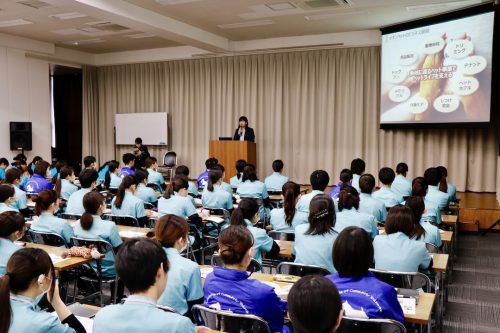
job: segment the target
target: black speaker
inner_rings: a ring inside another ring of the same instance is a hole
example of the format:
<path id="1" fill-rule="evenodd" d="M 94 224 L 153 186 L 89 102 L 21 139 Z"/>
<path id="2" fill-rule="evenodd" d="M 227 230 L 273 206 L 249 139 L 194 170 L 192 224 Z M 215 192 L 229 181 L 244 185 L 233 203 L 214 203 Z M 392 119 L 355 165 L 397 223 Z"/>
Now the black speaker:
<path id="1" fill-rule="evenodd" d="M 10 150 L 32 150 L 32 122 L 10 122 Z"/>

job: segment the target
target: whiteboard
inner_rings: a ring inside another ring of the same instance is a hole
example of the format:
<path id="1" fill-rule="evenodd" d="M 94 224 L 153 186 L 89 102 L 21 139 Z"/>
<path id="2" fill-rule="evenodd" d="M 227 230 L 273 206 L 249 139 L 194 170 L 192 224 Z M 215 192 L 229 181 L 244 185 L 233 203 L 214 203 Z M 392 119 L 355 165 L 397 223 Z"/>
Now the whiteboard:
<path id="1" fill-rule="evenodd" d="M 151 113 L 137 113 L 115 114 L 116 143 L 118 145 L 133 145 L 136 137 L 141 137 L 144 145 L 167 145 L 168 132 L 167 113 L 155 112 Z"/>

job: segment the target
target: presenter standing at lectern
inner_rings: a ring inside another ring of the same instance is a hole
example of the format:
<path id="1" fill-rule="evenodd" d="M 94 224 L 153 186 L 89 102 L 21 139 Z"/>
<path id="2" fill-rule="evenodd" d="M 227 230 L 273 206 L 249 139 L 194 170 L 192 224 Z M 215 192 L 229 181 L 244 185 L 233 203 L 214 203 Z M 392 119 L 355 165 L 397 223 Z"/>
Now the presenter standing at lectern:
<path id="1" fill-rule="evenodd" d="M 239 126 L 236 130 L 234 135 L 233 140 L 244 141 L 248 141 L 255 142 L 255 136 L 254 131 L 252 128 L 248 127 L 248 120 L 246 116 L 241 116 L 239 119 Z"/>

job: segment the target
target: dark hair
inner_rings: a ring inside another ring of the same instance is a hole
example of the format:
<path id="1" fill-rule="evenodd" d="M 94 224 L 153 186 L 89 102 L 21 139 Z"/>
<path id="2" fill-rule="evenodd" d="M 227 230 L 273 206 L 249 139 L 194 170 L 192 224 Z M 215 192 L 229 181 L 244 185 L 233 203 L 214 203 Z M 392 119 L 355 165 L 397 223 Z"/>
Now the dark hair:
<path id="1" fill-rule="evenodd" d="M 296 209 L 296 200 L 300 193 L 300 186 L 299 184 L 289 181 L 283 185 L 282 189 L 282 193 L 284 198 L 283 202 L 283 206 L 285 214 L 285 219 L 286 223 L 290 226 L 292 225 L 292 221 L 295 215 Z"/>
<path id="2" fill-rule="evenodd" d="M 149 167 L 150 169 L 153 164 L 157 163 L 157 159 L 154 157 L 150 156 L 145 159 L 145 166 L 148 170 Z M 176 170 L 177 172 L 177 169 Z"/>
<path id="3" fill-rule="evenodd" d="M 402 162 L 401 162 L 397 164 L 396 169 L 396 173 L 399 174 L 406 174 L 408 171 L 408 165 L 406 163 Z"/>
<path id="4" fill-rule="evenodd" d="M 135 178 L 136 184 L 143 183 L 145 179 L 146 180 L 147 180 L 149 175 L 148 171 L 142 170 L 143 169 L 139 169 L 135 171 Z"/>
<path id="5" fill-rule="evenodd" d="M 9 297 L 10 293 L 19 293 L 27 290 L 34 281 L 41 275 L 52 276 L 51 286 L 49 290 L 49 300 L 53 297 L 56 277 L 53 264 L 48 254 L 43 249 L 29 248 L 22 248 L 12 254 L 7 263 L 6 270 L 6 275 L 0 278 L 0 333 L 8 332 L 11 324 L 12 316 L 12 311 Z"/>
<path id="6" fill-rule="evenodd" d="M 163 263 L 163 269 L 166 273 L 169 268 L 169 263 L 165 252 L 157 241 L 145 238 L 132 238 L 126 240 L 121 246 L 115 258 L 115 264 L 116 272 L 131 294 L 145 291 L 155 284 L 156 275 L 159 269 Z"/>
<path id="7" fill-rule="evenodd" d="M 16 168 L 10 168 L 12 169 L 8 169 L 5 173 L 5 181 L 7 184 L 11 184 L 14 185 L 14 182 L 22 177 L 22 172 L 20 169 Z"/>
<path id="8" fill-rule="evenodd" d="M 215 169 L 220 170 L 223 174 L 225 171 L 225 167 L 221 164 L 220 163 L 216 165 L 212 168 Z"/>
<path id="9" fill-rule="evenodd" d="M 447 169 L 443 166 L 438 166 L 437 168 L 440 174 L 441 174 L 441 178 L 439 184 L 439 190 L 445 193 L 447 193 L 448 189 L 448 185 L 446 180 L 447 176 Z"/>
<path id="10" fill-rule="evenodd" d="M 14 161 L 18 161 L 26 163 L 27 159 L 26 155 L 25 155 L 21 153 L 17 154 L 13 159 Z"/>
<path id="11" fill-rule="evenodd" d="M 236 161 L 235 166 L 235 167 L 237 171 L 237 176 L 238 180 L 240 180 L 242 176 L 241 172 L 242 173 L 244 169 L 244 168 L 246 165 L 247 164 L 245 160 L 239 159 L 241 160 Z"/>
<path id="12" fill-rule="evenodd" d="M 168 248 L 173 247 L 176 241 L 181 237 L 186 239 L 189 231 L 189 226 L 186 220 L 184 218 L 174 215 L 168 214 L 163 216 L 158 220 L 156 221 L 154 229 L 156 241 L 157 240 L 160 242 L 162 246 Z"/>
<path id="13" fill-rule="evenodd" d="M 256 169 L 254 165 L 252 164 L 247 164 L 244 168 L 242 178 L 242 182 L 246 182 L 244 181 L 249 180 L 252 182 L 258 180 L 256 173 Z"/>
<path id="14" fill-rule="evenodd" d="M 119 209 L 121 208 L 125 194 L 126 190 L 130 188 L 132 186 L 137 184 L 136 180 L 133 176 L 129 175 L 128 175 L 123 178 L 121 183 L 118 189 L 115 197 L 114 206 Z"/>
<path id="15" fill-rule="evenodd" d="M 80 220 L 80 224 L 83 230 L 88 230 L 92 227 L 93 221 L 93 216 L 91 215 L 96 215 L 99 209 L 104 202 L 104 197 L 98 192 L 92 191 L 85 194 L 83 198 L 83 206 L 85 210 Z"/>
<path id="16" fill-rule="evenodd" d="M 128 165 L 130 162 L 135 161 L 135 156 L 131 153 L 125 153 L 124 155 L 123 153 L 122 160 L 125 165 Z"/>
<path id="17" fill-rule="evenodd" d="M 343 169 L 340 174 L 340 181 L 345 184 L 346 183 L 347 183 L 353 179 L 353 173 L 348 169 Z"/>
<path id="18" fill-rule="evenodd" d="M 55 190 L 43 190 L 37 195 L 33 197 L 33 201 L 35 202 L 35 215 L 40 216 L 42 212 L 47 210 L 53 203 L 57 202 L 58 196 L 58 195 Z"/>
<path id="19" fill-rule="evenodd" d="M 364 173 L 366 165 L 364 161 L 365 160 L 359 159 L 361 158 L 356 158 L 351 161 L 351 165 L 350 170 L 351 170 L 353 174 L 357 174 L 360 175 Z"/>
<path id="20" fill-rule="evenodd" d="M 315 190 L 324 191 L 328 185 L 330 178 L 327 172 L 323 170 L 315 170 L 310 176 L 310 182 L 313 190 Z"/>
<path id="21" fill-rule="evenodd" d="M 396 175 L 395 174 L 393 169 L 388 167 L 384 167 L 380 169 L 379 172 L 378 177 L 379 175 L 379 180 L 385 185 L 391 185 L 394 180 Z"/>
<path id="22" fill-rule="evenodd" d="M 111 180 L 111 173 L 113 173 L 119 166 L 119 162 L 115 161 L 112 161 L 108 162 L 108 170 L 105 175 L 105 179 L 104 186 L 108 189 L 109 189 Z"/>
<path id="23" fill-rule="evenodd" d="M 259 212 L 259 206 L 256 199 L 252 198 L 243 198 L 238 205 L 238 207 L 232 212 L 230 224 L 233 225 L 239 225 L 246 226 L 244 219 L 250 220 L 251 221 L 254 216 Z"/>
<path id="24" fill-rule="evenodd" d="M 135 139 L 135 144 L 142 144 L 142 138 L 138 137 Z"/>
<path id="25" fill-rule="evenodd" d="M 369 268 L 373 265 L 374 255 L 374 248 L 369 234 L 364 229 L 357 227 L 351 226 L 344 229 L 335 240 L 332 256 L 335 269 L 336 269 L 341 277 L 349 277 L 356 280 L 366 275 L 367 275 Z"/>
<path id="26" fill-rule="evenodd" d="M 245 123 L 245 129 L 249 128 L 248 127 L 248 118 L 245 116 L 240 116 L 238 122 L 243 121 L 245 121 L 246 125 Z"/>
<path id="27" fill-rule="evenodd" d="M 338 290 L 332 281 L 320 275 L 310 275 L 301 278 L 298 282 L 294 283 L 288 295 L 288 311 L 290 319 L 293 325 L 293 331 L 296 333 L 332 333 L 337 324 L 339 316 L 342 311 L 342 302 Z"/>
<path id="28" fill-rule="evenodd" d="M 371 194 L 375 186 L 375 179 L 373 175 L 369 174 L 364 174 L 360 177 L 359 182 L 359 186 L 361 193 Z"/>
<path id="29" fill-rule="evenodd" d="M 437 168 L 440 172 L 442 176 L 443 177 L 447 177 L 448 174 L 447 169 L 446 167 L 442 166 L 438 166 Z"/>
<path id="30" fill-rule="evenodd" d="M 74 170 L 72 167 L 68 166 L 63 166 L 60 170 L 59 175 L 59 179 L 57 179 L 56 183 L 54 190 L 56 191 L 57 196 L 60 196 L 62 184 L 62 180 L 65 179 L 73 174 L 74 174 Z M 57 174 L 53 177 L 56 177 L 57 178 Z"/>
<path id="31" fill-rule="evenodd" d="M 55 168 L 56 171 L 51 180 L 52 183 L 57 183 L 58 180 L 60 180 L 60 170 L 66 165 L 65 162 L 56 160 L 54 165 L 54 160 L 53 158 L 51 169 Z"/>
<path id="32" fill-rule="evenodd" d="M 98 177 L 98 172 L 94 169 L 84 169 L 80 172 L 79 177 L 79 181 L 82 188 L 90 188 L 93 183 L 97 181 Z"/>
<path id="33" fill-rule="evenodd" d="M 405 202 L 405 206 L 410 207 L 414 215 L 414 221 L 413 219 L 414 225 L 413 232 L 411 233 L 411 237 L 415 237 L 418 240 L 425 237 L 426 231 L 420 223 L 420 221 L 425 210 L 425 206 L 424 199 L 418 196 L 409 196 Z"/>
<path id="34" fill-rule="evenodd" d="M 218 242 L 220 257 L 225 265 L 238 264 L 242 262 L 246 253 L 254 244 L 253 236 L 246 226 L 236 225 L 232 225 L 221 231 L 219 235 Z"/>
<path id="35" fill-rule="evenodd" d="M 398 232 L 402 232 L 409 237 L 410 237 L 414 228 L 414 215 L 412 209 L 409 207 L 401 205 L 397 205 L 390 208 L 388 213 L 385 224 L 385 231 L 387 235 L 392 234 Z"/>
<path id="36" fill-rule="evenodd" d="M 96 163 L 96 158 L 93 156 L 85 156 L 83 160 L 84 166 L 86 168 L 90 167 L 91 164 Z"/>
<path id="37" fill-rule="evenodd" d="M 334 205 L 332 198 L 330 196 L 323 194 L 319 194 L 314 196 L 310 203 L 308 220 L 309 222 L 309 227 L 305 234 L 310 235 L 321 235 L 333 232 L 336 220 L 336 217 Z"/>
<path id="38" fill-rule="evenodd" d="M 343 186 L 340 192 L 339 196 L 338 207 L 339 211 L 342 211 L 344 209 L 350 209 L 355 208 L 356 210 L 359 209 L 359 204 L 360 200 L 358 191 L 353 187 L 351 186 Z"/>
<path id="39" fill-rule="evenodd" d="M 426 180 L 422 177 L 416 177 L 412 182 L 412 196 L 416 196 L 425 197 L 427 193 L 428 188 L 428 184 Z"/>
<path id="40" fill-rule="evenodd" d="M 189 188 L 189 184 L 188 179 L 186 176 L 182 175 L 176 175 L 173 179 L 168 185 L 164 194 L 164 198 L 167 199 L 174 195 L 175 192 L 179 192 L 182 188 L 187 190 Z"/>
<path id="41" fill-rule="evenodd" d="M 213 192 L 214 190 L 214 184 L 218 182 L 222 177 L 223 174 L 221 170 L 217 168 L 216 168 L 209 170 L 208 177 L 207 191 Z"/>
<path id="42" fill-rule="evenodd" d="M 14 211 L 7 211 L 0 214 L 0 238 L 7 238 L 13 233 L 17 231 L 24 231 L 25 222 L 24 218 L 21 214 Z"/>
<path id="43" fill-rule="evenodd" d="M 212 157 L 209 157 L 205 162 L 206 169 L 209 170 L 213 168 L 214 166 L 218 164 L 218 160 L 216 158 Z"/>
<path id="44" fill-rule="evenodd" d="M 272 168 L 274 172 L 281 172 L 284 166 L 284 164 L 282 160 L 274 160 L 272 164 Z"/>
<path id="45" fill-rule="evenodd" d="M 441 173 L 438 168 L 432 167 L 427 169 L 426 169 L 424 173 L 424 177 L 428 184 L 429 185 L 433 186 L 437 186 L 439 183 L 442 177 Z"/>
<path id="46" fill-rule="evenodd" d="M 36 174 L 44 178 L 48 177 L 47 176 L 47 170 L 50 166 L 50 165 L 47 161 L 41 160 L 37 162 L 36 161 L 34 172 L 34 174 Z"/>
<path id="47" fill-rule="evenodd" d="M 189 176 L 190 171 L 188 167 L 184 165 L 179 165 L 181 166 L 176 167 L 175 171 L 175 175 L 183 175 L 187 177 Z"/>
<path id="48" fill-rule="evenodd" d="M 0 187 L 0 202 L 2 203 L 4 202 L 15 194 L 15 190 L 13 186 L 11 185 L 5 184 L 1 184 Z"/>
<path id="49" fill-rule="evenodd" d="M 0 158 L 0 165 L 4 165 L 8 166 L 9 165 L 9 161 L 5 158 L 4 157 Z"/>

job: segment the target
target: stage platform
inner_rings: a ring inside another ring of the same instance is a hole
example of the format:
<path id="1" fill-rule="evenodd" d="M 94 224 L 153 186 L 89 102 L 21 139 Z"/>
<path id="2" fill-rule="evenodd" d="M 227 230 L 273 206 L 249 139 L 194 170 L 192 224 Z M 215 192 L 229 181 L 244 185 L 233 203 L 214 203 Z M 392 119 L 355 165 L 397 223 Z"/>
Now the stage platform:
<path id="1" fill-rule="evenodd" d="M 500 207 L 496 199 L 496 193 L 459 192 L 457 192 L 457 196 L 460 200 L 459 220 L 459 226 L 460 230 L 469 231 L 478 231 L 478 229 L 486 229 L 492 225 L 497 219 L 500 219 Z M 469 224 L 469 222 L 478 222 L 474 224 Z M 500 231 L 499 227 L 496 228 Z"/>

